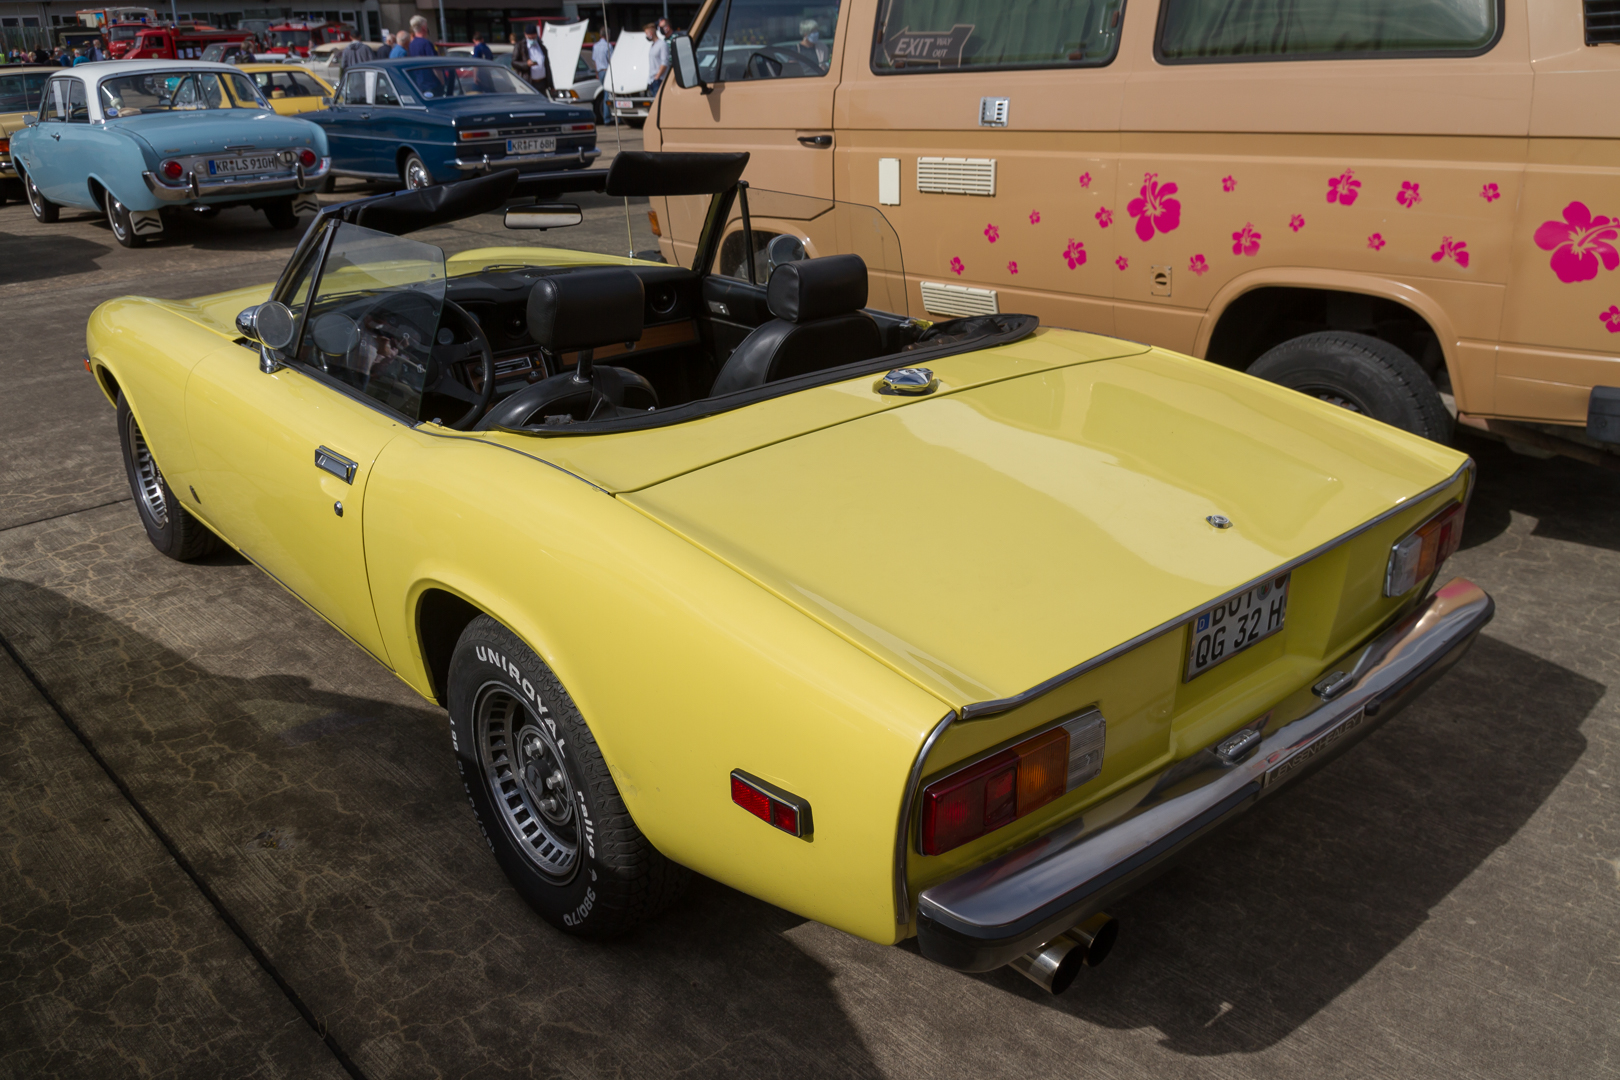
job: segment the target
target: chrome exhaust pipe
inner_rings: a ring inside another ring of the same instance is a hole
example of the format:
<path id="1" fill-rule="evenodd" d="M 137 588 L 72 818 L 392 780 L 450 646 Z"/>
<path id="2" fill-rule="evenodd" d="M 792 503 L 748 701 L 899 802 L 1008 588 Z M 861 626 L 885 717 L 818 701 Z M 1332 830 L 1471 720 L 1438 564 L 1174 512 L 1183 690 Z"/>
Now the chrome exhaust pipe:
<path id="1" fill-rule="evenodd" d="M 1118 921 L 1105 913 L 1097 913 L 1086 921 L 1033 950 L 1011 961 L 1008 966 L 1054 995 L 1064 994 L 1076 977 L 1081 967 L 1097 967 L 1106 959 L 1118 936 Z"/>

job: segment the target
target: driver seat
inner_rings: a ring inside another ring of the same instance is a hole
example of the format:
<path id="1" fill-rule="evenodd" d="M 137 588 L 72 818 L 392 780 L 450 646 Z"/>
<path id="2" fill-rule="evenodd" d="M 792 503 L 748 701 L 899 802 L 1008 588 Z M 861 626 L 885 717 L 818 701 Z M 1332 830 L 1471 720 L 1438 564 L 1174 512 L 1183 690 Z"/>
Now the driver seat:
<path id="1" fill-rule="evenodd" d="M 563 273 L 537 279 L 527 301 L 527 326 L 534 343 L 555 358 L 560 352 L 580 350 L 580 360 L 574 371 L 564 371 L 515 392 L 492 407 L 474 429 L 521 428 L 549 417 L 568 417 L 563 422 L 606 419 L 645 412 L 658 406 L 657 393 L 647 379 L 629 369 L 594 365 L 591 354 L 595 348 L 639 340 L 643 332 L 644 292 L 640 279 L 628 269 L 606 268 Z"/>
<path id="2" fill-rule="evenodd" d="M 886 352 L 877 322 L 861 312 L 868 298 L 867 268 L 859 255 L 843 254 L 785 263 L 774 268 L 767 287 L 767 308 L 776 318 L 754 329 L 729 356 L 710 391 L 711 397 L 761 386 L 765 383 L 881 356 Z"/>

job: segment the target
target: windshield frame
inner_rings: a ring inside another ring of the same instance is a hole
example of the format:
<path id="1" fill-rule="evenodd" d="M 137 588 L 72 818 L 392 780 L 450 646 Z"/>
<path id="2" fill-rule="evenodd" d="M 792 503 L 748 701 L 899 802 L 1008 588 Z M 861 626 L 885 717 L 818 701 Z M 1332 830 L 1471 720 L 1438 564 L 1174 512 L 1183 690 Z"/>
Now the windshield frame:
<path id="1" fill-rule="evenodd" d="M 152 115 L 200 111 L 221 111 L 233 109 L 269 109 L 270 107 L 249 76 L 239 71 L 220 71 L 192 68 L 179 68 L 172 71 L 164 70 L 109 74 L 97 81 L 94 96 L 102 121 L 115 120 L 127 115 Z M 110 107 L 103 91 L 108 84 L 124 80 L 152 77 L 166 77 L 171 75 L 180 77 L 170 95 L 170 101 L 187 78 L 198 78 L 203 75 L 213 75 L 221 79 L 229 104 L 218 106 L 207 105 L 205 98 L 198 98 L 205 103 L 185 108 L 157 107 L 126 113 L 119 107 Z M 245 101 L 239 86 L 246 86 L 252 96 Z"/>
<path id="2" fill-rule="evenodd" d="M 406 84 L 413 94 L 425 102 L 442 101 L 474 97 L 511 96 L 531 95 L 542 96 L 539 91 L 519 78 L 508 68 L 500 64 L 469 58 L 472 62 L 464 64 L 453 62 L 429 63 L 402 68 Z M 493 91 L 486 93 L 468 94 L 460 90 L 461 80 L 460 72 L 480 69 L 491 71 L 493 80 L 504 78 L 510 81 L 511 89 Z M 458 89 L 455 93 L 440 95 L 432 87 L 423 85 L 417 76 L 440 70 L 449 70 L 455 73 L 451 80 Z"/>

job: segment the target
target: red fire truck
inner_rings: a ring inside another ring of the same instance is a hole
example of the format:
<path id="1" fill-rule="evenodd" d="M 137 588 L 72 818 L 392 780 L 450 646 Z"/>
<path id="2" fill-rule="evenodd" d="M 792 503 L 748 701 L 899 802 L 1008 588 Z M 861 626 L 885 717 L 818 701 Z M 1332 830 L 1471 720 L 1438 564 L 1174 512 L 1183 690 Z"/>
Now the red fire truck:
<path id="1" fill-rule="evenodd" d="M 302 57 L 308 57 L 313 47 L 334 42 L 346 42 L 354 40 L 353 31 L 344 24 L 336 22 L 318 23 L 284 23 L 270 27 L 267 32 L 269 53 L 287 54 L 292 53 Z"/>
<path id="2" fill-rule="evenodd" d="M 127 59 L 200 59 L 208 46 L 217 43 L 234 43 L 244 41 L 251 35 L 247 31 L 215 29 L 204 24 L 181 24 L 177 26 L 165 25 L 140 27 L 132 47 L 128 47 L 122 58 Z"/>

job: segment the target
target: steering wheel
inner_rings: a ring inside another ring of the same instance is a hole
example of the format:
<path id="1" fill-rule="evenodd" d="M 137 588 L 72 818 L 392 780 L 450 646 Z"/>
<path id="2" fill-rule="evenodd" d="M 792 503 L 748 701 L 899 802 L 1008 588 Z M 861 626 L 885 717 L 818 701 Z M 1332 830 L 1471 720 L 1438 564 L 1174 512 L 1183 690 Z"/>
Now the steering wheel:
<path id="1" fill-rule="evenodd" d="M 436 341 L 432 347 L 423 390 L 423 418 L 428 418 L 426 398 L 431 395 L 451 398 L 469 405 L 464 415 L 445 425 L 454 430 L 469 430 L 485 414 L 494 396 L 496 373 L 492 347 L 478 322 L 461 306 L 445 297 Z M 456 377 L 456 364 L 475 357 L 480 361 L 482 391 L 476 391 Z"/>

